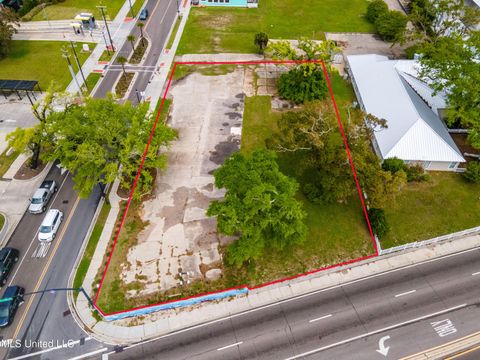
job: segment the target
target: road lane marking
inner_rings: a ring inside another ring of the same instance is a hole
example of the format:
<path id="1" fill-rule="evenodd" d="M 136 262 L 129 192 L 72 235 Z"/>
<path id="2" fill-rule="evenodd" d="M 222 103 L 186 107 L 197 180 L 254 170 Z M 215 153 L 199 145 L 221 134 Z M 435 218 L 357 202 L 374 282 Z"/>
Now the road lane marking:
<path id="1" fill-rule="evenodd" d="M 311 323 L 324 319 L 328 318 L 332 316 L 332 314 L 330 314 L 317 318 L 309 320 L 309 323 Z"/>
<path id="2" fill-rule="evenodd" d="M 31 292 L 36 292 L 39 288 L 55 254 L 64 238 L 64 235 L 79 203 L 80 197 L 77 196 L 77 198 L 66 221 L 58 238 L 51 254 L 34 288 Z M 20 331 L 29 309 L 32 304 L 36 294 L 31 294 L 25 309 L 15 331 L 14 335 L 11 338 L 16 339 Z"/>
<path id="3" fill-rule="evenodd" d="M 457 332 L 457 330 L 454 325 L 452 321 L 448 319 L 444 319 L 444 320 L 433 322 L 431 324 L 433 328 L 440 337 L 444 337 L 453 334 Z"/>
<path id="4" fill-rule="evenodd" d="M 369 332 L 353 337 L 322 347 L 314 349 L 310 351 L 295 355 L 286 359 L 287 360 L 293 360 L 305 357 L 328 349 L 341 345 L 383 332 L 413 323 L 446 313 L 463 308 L 469 305 L 466 304 L 462 304 L 457 306 L 433 313 L 416 318 L 373 331 Z"/>
<path id="5" fill-rule="evenodd" d="M 395 297 L 399 297 L 411 294 L 416 292 L 416 290 L 413 290 L 409 291 L 395 295 Z"/>
<path id="6" fill-rule="evenodd" d="M 472 276 L 480 275 L 480 272 L 474 272 L 476 273 L 472 273 Z"/>
<path id="7" fill-rule="evenodd" d="M 19 270 L 29 251 L 34 242 L 34 241 L 38 241 L 37 238 L 38 233 L 39 229 L 38 228 L 29 246 L 26 251 L 21 260 L 17 265 L 16 269 L 10 280 L 8 286 L 11 286 Z M 66 174 L 66 175 L 56 192 L 49 205 L 46 211 L 50 210 L 51 206 L 53 206 L 54 203 L 69 174 L 68 170 Z"/>
<path id="8" fill-rule="evenodd" d="M 243 344 L 243 341 L 241 341 L 239 342 L 225 346 L 217 349 L 217 351 L 220 351 L 233 347 Z"/>
<path id="9" fill-rule="evenodd" d="M 99 354 L 104 352 L 108 350 L 107 346 L 106 348 L 105 346 L 104 348 L 90 352 L 91 353 L 86 353 L 82 355 L 76 357 L 70 358 L 68 359 L 71 360 L 77 360 L 89 357 L 93 355 Z"/>
<path id="10" fill-rule="evenodd" d="M 77 341 L 72 341 L 68 343 L 54 347 L 31 353 L 13 358 L 8 359 L 11 360 L 18 360 L 23 359 L 37 355 L 53 351 L 64 348 L 69 348 L 69 345 L 74 346 L 80 343 L 80 340 L 75 340 Z M 90 338 L 85 338 L 85 342 L 86 341 L 90 340 Z"/>
<path id="11" fill-rule="evenodd" d="M 347 286 L 393 273 L 430 263 L 461 255 L 475 251 L 478 252 L 480 248 L 476 247 L 474 248 L 466 249 L 458 252 L 412 264 L 364 277 L 359 279 L 353 280 L 336 285 L 321 289 L 315 290 L 305 294 L 292 297 L 269 304 L 258 307 L 235 314 L 213 320 L 186 328 L 174 331 L 168 334 L 160 336 L 124 347 L 123 350 L 127 350 L 149 343 L 157 341 L 161 339 L 171 337 L 176 335 L 208 326 L 230 319 L 236 318 L 272 307 L 310 297 L 318 294 Z M 108 353 L 109 356 L 116 352 L 114 351 Z"/>
<path id="12" fill-rule="evenodd" d="M 453 357 L 446 358 L 446 360 L 452 360 L 465 355 L 472 352 L 476 351 L 480 349 L 480 346 L 476 346 L 476 347 L 471 348 L 460 353 L 458 353 L 452 356 Z"/>

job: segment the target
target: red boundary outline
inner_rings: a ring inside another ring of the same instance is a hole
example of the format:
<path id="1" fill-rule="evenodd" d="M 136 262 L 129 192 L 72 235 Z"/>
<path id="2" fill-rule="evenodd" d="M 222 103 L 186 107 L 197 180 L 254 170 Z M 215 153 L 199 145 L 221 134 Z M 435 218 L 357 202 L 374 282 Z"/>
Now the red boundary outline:
<path id="1" fill-rule="evenodd" d="M 331 84 L 325 64 L 320 60 L 292 60 L 280 61 L 272 60 L 270 61 L 203 62 L 174 62 L 157 114 L 136 175 L 120 224 L 119 228 L 115 237 L 98 289 L 94 298 L 94 306 L 103 316 L 107 316 L 147 308 L 169 303 L 226 291 L 230 290 L 247 288 L 248 290 L 252 290 L 294 279 L 329 269 L 350 264 L 378 256 L 378 250 L 368 215 L 363 195 L 358 179 L 356 171 L 348 144 Z M 353 175 L 370 235 L 375 249 L 375 253 L 371 255 L 365 256 L 322 268 L 312 270 L 307 272 L 276 280 L 252 287 L 246 285 L 234 287 L 216 291 L 168 301 L 161 303 L 141 306 L 130 309 L 118 311 L 107 314 L 102 311 L 97 305 L 97 301 L 107 272 L 122 228 L 140 175 L 143 167 L 145 158 L 149 149 L 162 110 L 176 69 L 177 65 L 250 65 L 273 64 L 298 64 L 301 63 L 317 63 L 321 64 L 329 91 L 334 107 L 335 113 L 348 157 L 349 162 Z"/>

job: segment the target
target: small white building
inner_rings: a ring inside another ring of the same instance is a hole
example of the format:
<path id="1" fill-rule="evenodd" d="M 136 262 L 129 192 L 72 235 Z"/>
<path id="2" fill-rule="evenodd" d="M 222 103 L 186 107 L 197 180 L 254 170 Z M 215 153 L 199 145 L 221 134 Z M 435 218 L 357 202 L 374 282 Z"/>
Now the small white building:
<path id="1" fill-rule="evenodd" d="M 414 60 L 390 60 L 384 56 L 370 54 L 347 56 L 349 71 L 357 98 L 362 110 L 375 116 L 386 120 L 388 128 L 384 129 L 375 129 L 373 146 L 378 156 L 382 159 L 397 157 L 408 163 L 415 163 L 420 164 L 427 170 L 455 171 L 460 163 L 466 162 L 450 135 L 446 126 L 440 117 L 445 107 L 445 97 L 441 94 L 433 95 L 433 90 L 423 81 L 418 78 L 418 62 Z"/>

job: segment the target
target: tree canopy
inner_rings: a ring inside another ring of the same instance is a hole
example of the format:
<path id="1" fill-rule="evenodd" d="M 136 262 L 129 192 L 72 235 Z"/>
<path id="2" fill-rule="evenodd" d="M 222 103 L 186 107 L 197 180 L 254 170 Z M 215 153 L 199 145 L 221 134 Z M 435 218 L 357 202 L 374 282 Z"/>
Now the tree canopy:
<path id="1" fill-rule="evenodd" d="M 248 155 L 234 152 L 214 174 L 216 187 L 227 189 L 224 200 L 212 202 L 207 212 L 208 216 L 217 216 L 218 230 L 223 234 L 240 236 L 228 247 L 226 261 L 230 264 L 239 267 L 246 262 L 254 260 L 263 255 L 270 250 L 282 250 L 292 245 L 301 243 L 305 240 L 306 228 L 304 221 L 306 214 L 302 208 L 301 203 L 294 198 L 299 185 L 292 179 L 281 173 L 277 164 L 275 155 L 272 151 L 260 150 Z"/>
<path id="2" fill-rule="evenodd" d="M 13 34 L 17 32 L 17 31 L 14 25 L 17 19 L 15 14 L 11 10 L 7 8 L 2 8 L 0 5 L 0 59 L 6 56 L 10 49 L 11 41 Z"/>
<path id="3" fill-rule="evenodd" d="M 282 74 L 278 80 L 277 84 L 278 92 L 281 98 L 292 101 L 298 104 L 301 104 L 305 102 L 319 99 L 323 99 L 327 96 L 328 90 L 322 67 L 317 64 L 302 64 L 295 67 L 286 73 Z"/>
<path id="4" fill-rule="evenodd" d="M 51 111 L 45 115 L 45 119 L 35 129 L 29 143 L 36 143 L 41 144 L 42 148 L 41 158 L 48 161 L 58 159 L 62 165 L 72 173 L 76 189 L 82 197 L 88 197 L 97 183 L 111 183 L 119 176 L 123 188 L 128 189 L 132 186 L 154 123 L 154 116 L 148 113 L 148 104 L 141 104 L 135 107 L 128 102 L 123 105 L 117 103 L 110 94 L 106 99 L 97 99 L 87 98 L 84 104 L 70 104 L 61 111 Z M 162 123 L 158 123 L 148 152 L 146 156 L 135 194 L 137 198 L 151 189 L 155 169 L 166 167 L 166 156 L 159 154 L 159 147 L 168 144 L 176 136 L 175 131 Z M 27 142 L 21 130 L 12 136 L 11 143 L 16 142 L 20 145 Z"/>
<path id="5" fill-rule="evenodd" d="M 438 92 L 444 91 L 448 99 L 447 122 L 451 125 L 463 126 L 470 129 L 469 138 L 470 143 L 476 148 L 480 148 L 480 93 L 479 89 L 480 79 L 480 31 L 471 31 L 467 38 L 459 34 L 452 34 L 437 39 L 435 43 L 425 42 L 419 51 L 423 54 L 420 59 L 421 65 L 420 76 L 430 82 L 431 86 Z"/>
<path id="6" fill-rule="evenodd" d="M 302 190 L 309 199 L 314 202 L 346 202 L 356 189 L 343 139 L 338 128 L 338 124 L 332 104 L 326 101 L 316 101 L 305 104 L 302 110 L 283 114 L 278 123 L 280 134 L 278 140 L 270 145 L 278 151 L 302 151 L 306 152 L 308 160 L 305 166 L 305 174 L 306 184 Z M 365 115 L 358 109 L 347 109 L 348 118 L 343 121 L 344 129 L 360 184 L 368 197 L 367 201 L 372 206 L 381 208 L 397 193 L 406 180 L 406 176 L 403 171 L 392 173 L 381 168 L 380 160 L 371 149 L 372 127 L 384 127 L 386 122 L 368 115 L 368 126 L 364 120 Z"/>

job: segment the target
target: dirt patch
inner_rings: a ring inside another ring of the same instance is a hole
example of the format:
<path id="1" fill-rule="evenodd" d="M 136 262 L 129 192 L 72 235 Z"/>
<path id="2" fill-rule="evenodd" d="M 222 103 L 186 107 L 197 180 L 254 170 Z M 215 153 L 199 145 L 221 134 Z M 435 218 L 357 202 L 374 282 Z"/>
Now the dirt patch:
<path id="1" fill-rule="evenodd" d="M 38 175 L 42 172 L 46 165 L 40 161 L 36 169 L 31 169 L 30 167 L 30 163 L 31 159 L 30 158 L 25 161 L 17 172 L 14 177 L 14 179 L 19 180 L 28 180 L 33 178 Z"/>

